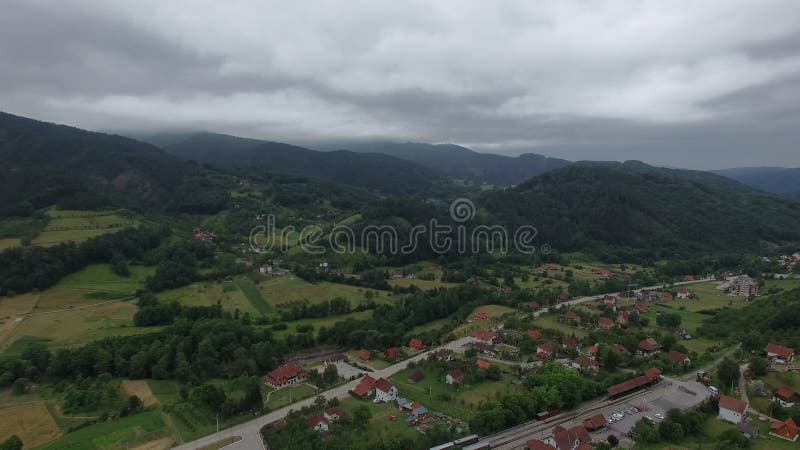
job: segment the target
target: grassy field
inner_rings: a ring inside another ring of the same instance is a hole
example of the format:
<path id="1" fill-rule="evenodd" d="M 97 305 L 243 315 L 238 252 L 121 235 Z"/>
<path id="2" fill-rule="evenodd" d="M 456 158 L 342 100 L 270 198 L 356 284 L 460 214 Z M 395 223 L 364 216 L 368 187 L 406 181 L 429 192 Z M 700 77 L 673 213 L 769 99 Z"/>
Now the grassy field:
<path id="1" fill-rule="evenodd" d="M 497 320 L 502 316 L 506 314 L 512 314 L 520 312 L 513 308 L 500 305 L 486 305 L 477 308 L 471 313 L 467 322 L 453 330 L 453 334 L 458 337 L 463 337 L 476 330 L 489 328 L 494 325 Z M 481 320 L 473 320 L 473 316 L 479 312 L 487 312 L 489 319 Z"/>
<path id="2" fill-rule="evenodd" d="M 437 280 L 432 280 L 410 279 L 402 278 L 400 279 L 392 279 L 388 280 L 389 286 L 398 286 L 402 287 L 415 286 L 422 290 L 427 290 L 445 287 L 453 287 L 458 285 L 455 283 L 450 283 Z"/>
<path id="3" fill-rule="evenodd" d="M 104 234 L 114 232 L 128 226 L 135 226 L 138 222 L 130 218 L 123 217 L 114 211 L 88 211 L 66 210 L 49 210 L 45 213 L 51 218 L 44 229 L 33 240 L 31 244 L 45 246 L 54 245 L 62 242 L 79 241 Z"/>
<path id="4" fill-rule="evenodd" d="M 21 246 L 21 239 L 15 238 L 0 238 L 0 251 L 3 250 L 10 248 L 17 247 Z"/>
<path id="5" fill-rule="evenodd" d="M 0 442 L 15 434 L 21 438 L 26 448 L 33 448 L 44 444 L 60 437 L 63 434 L 43 402 L 36 402 L 23 405 L 4 407 L 0 408 Z"/>
<path id="6" fill-rule="evenodd" d="M 364 320 L 371 318 L 372 314 L 372 310 L 368 310 L 364 311 L 352 312 L 351 313 L 334 316 L 320 318 L 304 319 L 286 322 L 287 326 L 288 326 L 286 330 L 273 331 L 276 337 L 284 337 L 289 334 L 295 334 L 297 326 L 313 325 L 315 334 L 322 326 L 329 328 L 337 322 L 349 319 Z"/>
<path id="7" fill-rule="evenodd" d="M 363 433 L 364 438 L 376 442 L 393 437 L 408 437 L 414 439 L 419 438 L 419 433 L 405 423 L 406 415 L 402 413 L 392 404 L 375 404 L 370 400 L 361 400 L 353 398 L 349 398 L 341 401 L 341 407 L 352 416 L 355 409 L 362 405 L 367 407 L 372 414 L 372 418 L 367 428 Z M 393 415 L 397 420 L 389 420 Z"/>
<path id="8" fill-rule="evenodd" d="M 267 385 L 263 384 L 262 394 L 265 400 L 264 405 L 265 411 L 272 411 L 288 405 L 292 403 L 314 395 L 315 391 L 312 387 L 306 384 L 299 385 L 282 389 L 276 391 L 270 388 Z M 269 396 L 269 400 L 267 400 L 267 396 Z"/>
<path id="9" fill-rule="evenodd" d="M 112 272 L 107 264 L 90 265 L 80 271 L 64 277 L 56 286 L 41 292 L 0 299 L 0 334 L 0 351 L 11 353 L 22 351 L 25 343 L 37 341 L 46 342 L 53 348 L 82 345 L 93 340 L 116 335 L 129 335 L 154 331 L 158 328 L 133 328 L 132 319 L 137 307 L 130 303 L 112 300 L 128 298 L 141 286 L 144 279 L 153 272 L 151 267 L 130 266 L 131 276 L 122 278 Z"/>
<path id="10" fill-rule="evenodd" d="M 239 290 L 243 293 L 250 303 L 261 315 L 266 316 L 271 313 L 274 309 L 268 305 L 261 293 L 261 292 L 253 281 L 246 277 L 237 277 L 234 283 Z"/>
<path id="11" fill-rule="evenodd" d="M 558 316 L 550 314 L 544 314 L 535 319 L 535 326 L 544 329 L 558 330 L 567 335 L 574 335 L 580 338 L 588 336 L 588 331 L 583 328 L 579 328 L 559 322 Z"/>
<path id="12" fill-rule="evenodd" d="M 161 299 L 165 301 L 176 301 L 186 306 L 210 306 L 216 304 L 218 300 L 224 309 L 232 312 L 239 308 L 241 313 L 249 312 L 253 316 L 262 315 L 257 308 L 252 304 L 241 290 L 234 283 L 224 284 L 207 281 L 208 282 L 200 282 L 163 292 L 157 295 Z"/>
<path id="13" fill-rule="evenodd" d="M 67 434 L 41 448 L 47 450 L 59 450 L 67 448 L 98 450 L 115 446 L 115 448 L 133 448 L 144 443 L 162 438 L 171 434 L 170 430 L 166 426 L 159 413 L 154 411 L 147 411 L 121 419 L 111 423 L 103 423 L 95 424 Z"/>
<path id="14" fill-rule="evenodd" d="M 676 307 L 681 306 L 690 311 L 710 310 L 728 307 L 733 308 L 743 308 L 746 304 L 744 297 L 732 296 L 727 295 L 716 289 L 717 283 L 715 282 L 693 284 L 686 287 L 697 295 L 699 299 L 677 299 L 669 303 Z M 669 290 L 677 290 L 674 287 Z"/>
<path id="15" fill-rule="evenodd" d="M 353 307 L 365 302 L 365 289 L 359 287 L 327 282 L 310 283 L 292 275 L 288 275 L 280 277 L 276 277 L 260 282 L 257 286 L 263 297 L 269 305 L 279 308 L 289 303 L 306 300 L 313 304 L 318 303 L 340 297 L 350 301 Z M 392 301 L 391 293 L 382 291 L 373 291 L 375 295 L 374 301 L 388 303 Z"/>
<path id="16" fill-rule="evenodd" d="M 180 399 L 180 385 L 178 382 L 170 380 L 147 380 L 147 383 L 151 391 L 161 404 L 168 404 L 178 402 Z"/>
<path id="17" fill-rule="evenodd" d="M 491 401 L 496 399 L 498 393 L 510 393 L 518 388 L 510 382 L 508 378 L 500 381 L 486 381 L 473 385 L 466 385 L 458 389 L 445 383 L 444 375 L 440 375 L 426 366 L 403 371 L 391 377 L 392 382 L 398 387 L 399 395 L 411 401 L 418 401 L 428 408 L 430 412 L 439 412 L 466 420 L 472 418 L 477 409 L 478 404 L 482 401 Z M 420 369 L 424 375 L 424 379 L 414 385 L 408 381 L 409 375 Z"/>

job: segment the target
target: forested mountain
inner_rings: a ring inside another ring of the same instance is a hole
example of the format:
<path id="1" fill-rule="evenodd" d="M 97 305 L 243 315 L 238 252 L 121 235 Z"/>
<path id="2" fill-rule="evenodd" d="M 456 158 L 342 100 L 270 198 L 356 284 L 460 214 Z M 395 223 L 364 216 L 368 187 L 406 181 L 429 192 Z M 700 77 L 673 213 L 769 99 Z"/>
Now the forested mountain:
<path id="1" fill-rule="evenodd" d="M 0 112 L 0 216 L 25 215 L 36 209 L 56 204 L 64 208 L 82 209 L 113 206 L 140 209 L 155 209 L 185 212 L 216 212 L 226 197 L 215 185 L 222 180 L 214 180 L 215 174 L 194 163 L 183 161 L 151 145 L 120 136 L 91 132 L 71 127 L 43 122 Z"/>
<path id="2" fill-rule="evenodd" d="M 359 152 L 368 152 L 385 154 L 417 163 L 423 166 L 443 172 L 454 177 L 468 179 L 495 184 L 516 184 L 538 175 L 567 165 L 570 161 L 529 153 L 514 157 L 485 153 L 479 153 L 461 146 L 450 144 L 402 143 L 392 142 L 361 142 L 342 144 L 344 148 Z"/>
<path id="3" fill-rule="evenodd" d="M 655 168 L 636 161 L 622 163 L 579 162 L 532 179 L 516 187 L 485 194 L 477 203 L 489 212 L 492 220 L 510 226 L 529 224 L 538 228 L 538 243 L 547 243 L 561 251 L 585 251 L 599 255 L 655 258 L 700 255 L 708 251 L 732 251 L 755 250 L 764 245 L 800 241 L 800 205 L 773 195 L 752 189 L 735 181 L 707 172 Z"/>
<path id="4" fill-rule="evenodd" d="M 440 193 L 457 189 L 455 183 L 443 174 L 414 163 L 383 154 L 359 153 L 344 150 L 328 152 L 317 151 L 284 143 L 262 141 L 212 133 L 199 133 L 180 142 L 165 146 L 164 150 L 176 156 L 222 167 L 258 167 L 272 172 L 312 176 L 376 190 L 387 194 L 436 196 Z"/>
<path id="5" fill-rule="evenodd" d="M 738 168 L 719 170 L 713 172 L 729 178 L 734 179 L 749 186 L 765 191 L 800 200 L 800 168 L 766 167 L 748 167 L 744 168 Z"/>

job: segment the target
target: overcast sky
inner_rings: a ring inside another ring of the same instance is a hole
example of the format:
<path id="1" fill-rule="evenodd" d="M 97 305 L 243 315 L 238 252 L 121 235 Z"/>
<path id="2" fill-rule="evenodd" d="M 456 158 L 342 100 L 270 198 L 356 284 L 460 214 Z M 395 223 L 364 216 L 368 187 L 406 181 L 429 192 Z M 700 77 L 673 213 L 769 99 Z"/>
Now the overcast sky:
<path id="1" fill-rule="evenodd" d="M 510 154 L 534 152 L 570 159 L 637 160 L 680 167 L 719 168 L 754 165 L 800 165 L 800 0 L 644 1 L 384 1 L 271 2 L 259 1 L 54 1 L 7 0 L 0 3 L 0 110 L 96 130 L 205 130 L 290 142 L 354 138 L 457 143 L 479 150 Z"/>

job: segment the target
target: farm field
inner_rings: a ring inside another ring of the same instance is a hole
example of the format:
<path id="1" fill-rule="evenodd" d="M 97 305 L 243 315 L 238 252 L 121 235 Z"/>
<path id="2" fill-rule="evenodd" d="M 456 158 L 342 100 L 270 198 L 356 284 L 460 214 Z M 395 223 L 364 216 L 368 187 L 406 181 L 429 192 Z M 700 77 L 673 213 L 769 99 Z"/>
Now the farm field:
<path id="1" fill-rule="evenodd" d="M 265 384 L 262 384 L 262 393 L 264 400 L 264 405 L 265 411 L 270 411 L 275 410 L 292 403 L 314 395 L 315 391 L 310 385 L 306 384 L 297 385 L 297 386 L 274 390 Z"/>
<path id="2" fill-rule="evenodd" d="M 111 423 L 97 423 L 68 434 L 40 448 L 47 450 L 60 450 L 66 448 L 96 450 L 117 446 L 116 448 L 134 448 L 139 445 L 152 441 L 162 439 L 172 434 L 157 411 L 146 411 L 127 417 L 123 418 Z"/>
<path id="3" fill-rule="evenodd" d="M 456 283 L 443 282 L 438 280 L 428 280 L 414 279 L 401 278 L 397 279 L 391 279 L 387 281 L 390 286 L 398 286 L 402 287 L 415 286 L 422 290 L 427 290 L 445 287 L 445 288 L 450 287 L 457 286 Z"/>
<path id="4" fill-rule="evenodd" d="M 78 242 L 93 237 L 117 231 L 128 226 L 135 226 L 138 221 L 123 217 L 114 211 L 90 211 L 68 210 L 49 210 L 45 213 L 51 218 L 42 231 L 31 241 L 33 245 L 47 246 L 70 241 Z"/>
<path id="5" fill-rule="evenodd" d="M 467 322 L 453 330 L 453 334 L 458 337 L 463 337 L 476 330 L 490 328 L 498 318 L 506 314 L 518 313 L 518 310 L 506 306 L 498 305 L 486 305 L 475 308 L 470 315 Z M 488 315 L 488 319 L 480 320 L 474 320 L 473 317 L 477 312 L 486 312 Z"/>
<path id="6" fill-rule="evenodd" d="M 47 443 L 59 437 L 63 434 L 43 402 L 35 402 L 22 405 L 0 407 L 0 442 L 15 434 L 21 438 L 26 448 L 33 448 Z"/>
<path id="7" fill-rule="evenodd" d="M 588 330 L 584 328 L 579 328 L 559 322 L 558 316 L 551 314 L 544 314 L 538 317 L 537 317 L 534 323 L 538 327 L 545 329 L 557 330 L 567 335 L 573 335 L 580 338 L 588 336 Z"/>
<path id="8" fill-rule="evenodd" d="M 15 238 L 0 238 L 0 251 L 3 250 L 10 248 L 17 247 L 21 246 L 21 239 Z"/>
<path id="9" fill-rule="evenodd" d="M 134 304 L 113 300 L 131 296 L 153 269 L 148 267 L 130 266 L 130 277 L 121 277 L 113 273 L 108 264 L 95 264 L 65 277 L 53 287 L 39 293 L 32 293 L 0 299 L 0 334 L 0 351 L 17 353 L 23 350 L 26 342 L 38 341 L 47 343 L 52 348 L 82 345 L 92 340 L 115 335 L 129 335 L 154 331 L 158 328 L 134 328 L 132 321 L 136 308 Z"/>
<path id="10" fill-rule="evenodd" d="M 287 303 L 306 300 L 313 304 L 318 303 L 340 297 L 350 301 L 353 307 L 365 302 L 366 298 L 365 293 L 368 289 L 359 287 L 327 282 L 310 283 L 298 277 L 290 275 L 276 277 L 260 282 L 257 286 L 266 302 L 273 307 L 280 308 Z M 391 293 L 382 291 L 374 291 L 374 301 L 388 303 L 392 301 Z"/>
<path id="11" fill-rule="evenodd" d="M 669 303 L 670 305 L 681 306 L 690 311 L 695 311 L 719 309 L 727 307 L 734 308 L 742 308 L 747 304 L 745 298 L 736 296 L 727 295 L 716 289 L 718 282 L 709 282 L 705 283 L 697 283 L 686 287 L 697 295 L 699 299 L 679 299 Z M 679 288 L 672 288 L 669 290 L 676 290 Z"/>
<path id="12" fill-rule="evenodd" d="M 157 297 L 164 301 L 176 301 L 185 306 L 209 306 L 214 305 L 219 301 L 224 310 L 234 312 L 237 308 L 242 313 L 248 312 L 253 316 L 257 316 L 261 314 L 251 303 L 242 291 L 233 283 L 229 283 L 223 284 L 209 281 L 193 283 L 189 285 L 159 293 Z"/>
<path id="13" fill-rule="evenodd" d="M 361 400 L 353 398 L 342 400 L 340 406 L 352 416 L 355 409 L 362 405 L 368 408 L 372 414 L 372 418 L 367 428 L 362 435 L 368 437 L 371 441 L 376 442 L 392 437 L 408 437 L 414 439 L 418 438 L 420 435 L 413 427 L 409 427 L 405 422 L 406 415 L 398 410 L 394 404 L 375 404 L 370 400 Z M 390 420 L 393 415 L 396 420 Z"/>

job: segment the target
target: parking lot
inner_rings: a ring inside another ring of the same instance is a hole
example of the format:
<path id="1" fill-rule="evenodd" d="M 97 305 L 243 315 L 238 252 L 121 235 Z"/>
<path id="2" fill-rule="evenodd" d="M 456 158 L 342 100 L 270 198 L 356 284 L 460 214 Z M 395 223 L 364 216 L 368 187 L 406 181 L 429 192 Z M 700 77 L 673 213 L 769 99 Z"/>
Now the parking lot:
<path id="1" fill-rule="evenodd" d="M 628 402 L 610 407 L 602 412 L 607 421 L 606 428 L 592 434 L 593 439 L 603 439 L 609 435 L 613 434 L 618 437 L 627 435 L 637 422 L 643 418 L 648 418 L 657 423 L 661 421 L 670 409 L 687 409 L 697 406 L 710 396 L 710 392 L 703 384 L 693 381 L 684 381 L 665 379 L 656 388 L 644 391 L 642 396 Z"/>

